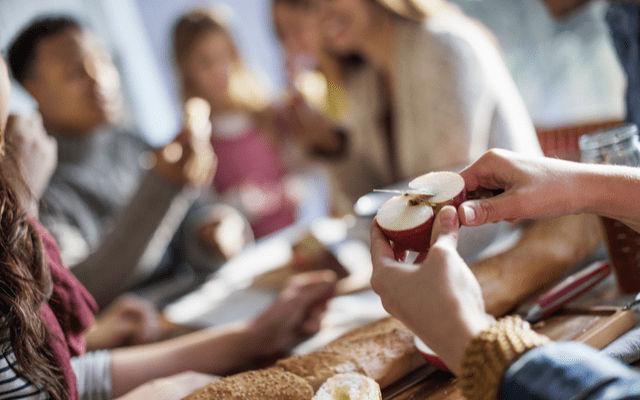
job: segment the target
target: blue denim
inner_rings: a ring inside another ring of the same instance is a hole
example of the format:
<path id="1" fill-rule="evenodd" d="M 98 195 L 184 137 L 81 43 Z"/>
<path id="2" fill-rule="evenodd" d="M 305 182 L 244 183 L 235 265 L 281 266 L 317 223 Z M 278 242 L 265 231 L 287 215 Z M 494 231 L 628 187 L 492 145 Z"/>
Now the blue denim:
<path id="1" fill-rule="evenodd" d="M 582 344 L 569 342 L 565 343 L 553 343 L 527 352 L 508 369 L 502 381 L 499 398 L 504 399 L 532 400 L 536 399 L 561 400 L 577 399 L 586 400 L 640 399 L 640 373 L 633 369 Z"/>
<path id="2" fill-rule="evenodd" d="M 627 77 L 627 88 L 625 98 L 627 111 L 626 116 L 626 120 L 640 126 L 640 5 L 623 2 L 611 2 L 606 18 L 610 31 L 612 40 L 617 52 L 620 63 Z"/>

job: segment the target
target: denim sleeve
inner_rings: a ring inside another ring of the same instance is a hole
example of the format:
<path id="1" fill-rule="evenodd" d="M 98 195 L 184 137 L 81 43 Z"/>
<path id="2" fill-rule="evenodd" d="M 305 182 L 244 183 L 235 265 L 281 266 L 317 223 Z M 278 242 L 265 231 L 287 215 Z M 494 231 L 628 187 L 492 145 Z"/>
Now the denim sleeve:
<path id="1" fill-rule="evenodd" d="M 527 352 L 508 369 L 503 379 L 500 390 L 500 399 L 517 399 L 521 400 L 546 399 L 579 399 L 583 400 L 618 399 L 640 399 L 640 374 L 635 370 L 584 345 L 570 342 L 568 343 L 553 343 Z"/>

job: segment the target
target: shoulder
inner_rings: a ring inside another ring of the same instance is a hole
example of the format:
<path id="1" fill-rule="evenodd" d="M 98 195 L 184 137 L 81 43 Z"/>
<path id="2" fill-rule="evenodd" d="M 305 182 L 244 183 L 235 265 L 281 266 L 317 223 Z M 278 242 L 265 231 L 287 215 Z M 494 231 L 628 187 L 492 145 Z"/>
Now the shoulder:
<path id="1" fill-rule="evenodd" d="M 460 13 L 454 12 L 448 12 L 428 18 L 423 24 L 415 24 L 400 29 L 406 31 L 400 34 L 411 37 L 406 42 L 430 53 L 436 52 L 440 60 L 451 63 L 470 62 L 475 63 L 497 57 L 501 59 L 497 46 L 496 40 L 486 28 L 478 22 Z M 429 57 L 435 54 L 425 54 Z"/>

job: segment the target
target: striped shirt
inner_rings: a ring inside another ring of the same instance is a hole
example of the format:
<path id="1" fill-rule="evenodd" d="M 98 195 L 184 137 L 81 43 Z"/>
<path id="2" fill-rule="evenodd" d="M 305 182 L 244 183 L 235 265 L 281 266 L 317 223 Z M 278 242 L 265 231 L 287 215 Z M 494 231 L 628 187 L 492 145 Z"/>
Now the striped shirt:
<path id="1" fill-rule="evenodd" d="M 96 351 L 71 359 L 72 367 L 76 376 L 78 393 L 81 400 L 107 400 L 111 398 L 111 357 L 109 351 Z M 34 385 L 16 371 L 17 361 L 9 339 L 6 335 L 0 342 L 0 400 L 45 400 L 50 398 L 46 392 Z"/>
<path id="2" fill-rule="evenodd" d="M 0 400 L 24 400 L 22 399 L 34 400 L 49 399 L 48 394 L 40 389 L 19 374 L 15 369 L 17 361 L 8 337 L 4 337 L 0 342 Z"/>

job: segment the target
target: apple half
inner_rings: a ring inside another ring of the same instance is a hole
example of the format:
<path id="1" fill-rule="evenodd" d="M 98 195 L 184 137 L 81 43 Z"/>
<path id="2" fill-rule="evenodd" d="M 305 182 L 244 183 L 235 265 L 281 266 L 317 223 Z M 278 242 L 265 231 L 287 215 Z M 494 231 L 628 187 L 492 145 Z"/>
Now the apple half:
<path id="1" fill-rule="evenodd" d="M 392 242 L 395 257 L 398 261 L 404 259 L 406 251 L 414 251 L 422 254 L 428 250 L 434 218 L 434 211 L 432 207 L 423 196 L 406 193 L 393 197 L 383 204 L 376 216 L 376 222 L 386 237 Z"/>
<path id="2" fill-rule="evenodd" d="M 437 172 L 431 172 L 416 178 L 409 182 L 408 186 L 412 189 L 431 194 L 431 196 L 428 201 L 437 211 L 446 205 L 451 205 L 457 208 L 460 204 L 466 200 L 465 180 L 458 173 L 446 171 L 439 171 Z"/>
<path id="3" fill-rule="evenodd" d="M 458 173 L 448 172 L 432 172 L 419 177 L 409 183 L 411 190 L 391 198 L 381 206 L 375 218 L 376 222 L 386 237 L 392 242 L 392 246 L 396 260 L 403 261 L 408 251 L 420 253 L 415 262 L 420 262 L 426 255 L 430 246 L 431 236 L 435 214 L 446 205 L 452 205 L 457 208 L 466 198 L 464 179 Z"/>

